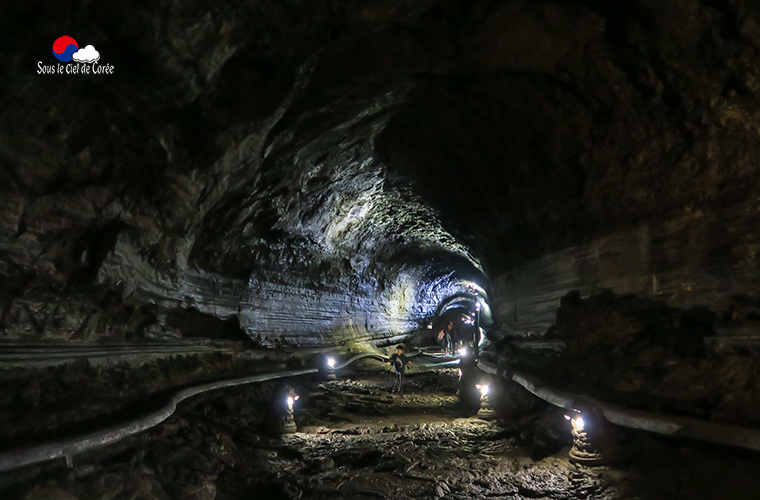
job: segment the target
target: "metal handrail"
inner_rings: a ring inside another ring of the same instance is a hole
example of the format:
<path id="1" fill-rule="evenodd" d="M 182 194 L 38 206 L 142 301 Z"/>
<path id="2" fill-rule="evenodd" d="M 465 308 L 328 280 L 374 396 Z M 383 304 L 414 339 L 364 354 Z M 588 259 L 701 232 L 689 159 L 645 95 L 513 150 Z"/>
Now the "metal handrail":
<path id="1" fill-rule="evenodd" d="M 680 417 L 629 409 L 596 400 L 584 395 L 584 399 L 594 405 L 603 412 L 606 419 L 611 423 L 624 427 L 641 430 L 674 437 L 684 438 L 760 451 L 760 430 L 731 425 L 708 422 L 690 418 Z M 551 387 L 536 377 L 498 366 L 480 359 L 477 366 L 483 371 L 513 381 L 541 399 L 561 408 L 570 409 L 572 405 L 580 396 Z"/>
<path id="2" fill-rule="evenodd" d="M 305 369 L 255 375 L 223 380 L 190 387 L 177 392 L 159 409 L 134 419 L 109 427 L 71 437 L 51 441 L 29 447 L 22 447 L 0 454 L 0 472 L 6 472 L 26 466 L 66 456 L 67 462 L 72 457 L 81 453 L 112 444 L 153 427 L 164 421 L 174 413 L 179 403 L 196 395 L 214 390 L 308 374 L 319 373 L 319 368 Z M 359 360 L 371 358 L 385 361 L 389 357 L 379 354 L 370 352 L 358 354 L 335 366 L 334 370 L 340 370 Z"/>
<path id="3" fill-rule="evenodd" d="M 257 375 L 224 380 L 195 386 L 184 389 L 174 394 L 163 407 L 142 416 L 117 425 L 63 439 L 51 441 L 30 447 L 20 448 L 0 454 L 0 472 L 5 472 L 44 461 L 62 457 L 70 458 L 81 453 L 115 443 L 127 437 L 141 432 L 157 425 L 171 416 L 179 403 L 191 397 L 205 392 L 247 384 L 297 376 L 317 372 L 316 368 Z"/>

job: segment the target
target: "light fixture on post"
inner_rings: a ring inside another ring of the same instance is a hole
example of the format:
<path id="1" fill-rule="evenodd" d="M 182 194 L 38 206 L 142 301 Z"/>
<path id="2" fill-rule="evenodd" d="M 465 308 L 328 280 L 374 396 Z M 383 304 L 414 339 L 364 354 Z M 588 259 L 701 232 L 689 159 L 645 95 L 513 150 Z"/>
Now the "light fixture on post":
<path id="1" fill-rule="evenodd" d="M 618 454 L 611 435 L 611 431 L 602 411 L 593 404 L 583 399 L 575 401 L 564 418 L 570 422 L 573 442 L 569 455 L 570 462 L 589 466 L 607 464 L 614 460 Z"/>
<path id="2" fill-rule="evenodd" d="M 282 426 L 282 434 L 288 434 L 297 432 L 297 427 L 294 418 L 294 406 L 300 397 L 300 396 L 296 394 L 292 388 L 288 388 L 286 392 L 285 404 L 286 406 Z"/>
<path id="3" fill-rule="evenodd" d="M 479 354 L 480 332 L 480 303 L 478 299 L 476 299 L 475 304 L 474 332 L 473 339 L 473 353 L 477 361 Z"/>
<path id="4" fill-rule="evenodd" d="M 495 412 L 490 402 L 489 394 L 490 388 L 488 383 L 476 384 L 476 389 L 478 389 L 480 393 L 480 407 L 477 413 L 477 417 L 483 419 L 488 419 L 494 416 Z"/>

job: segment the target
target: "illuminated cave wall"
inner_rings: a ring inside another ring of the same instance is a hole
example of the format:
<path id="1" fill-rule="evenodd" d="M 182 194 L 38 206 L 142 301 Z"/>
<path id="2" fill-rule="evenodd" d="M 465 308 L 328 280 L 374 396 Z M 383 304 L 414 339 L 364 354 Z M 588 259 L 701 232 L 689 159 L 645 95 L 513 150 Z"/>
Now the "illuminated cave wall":
<path id="1" fill-rule="evenodd" d="M 711 304 L 715 296 L 751 295 L 745 275 L 754 276 L 754 206 L 760 192 L 757 169 L 760 152 L 760 10 L 749 0 L 677 2 L 524 1 L 378 0 L 369 2 L 235 1 L 209 7 L 205 2 L 135 4 L 130 0 L 91 5 L 62 1 L 43 17 L 33 3 L 14 3 L 0 22 L 10 43 L 0 45 L 6 71 L 0 98 L 0 336 L 12 340 L 172 337 L 189 335 L 188 323 L 202 315 L 211 330 L 234 331 L 269 345 L 283 342 L 315 345 L 347 338 L 397 339 L 420 325 L 443 299 L 472 281 L 490 290 L 497 326 L 521 332 L 545 328 L 561 295 L 573 289 L 649 293 L 676 305 Z M 51 61 L 50 45 L 62 32 L 93 45 L 115 70 L 114 75 L 36 75 L 37 60 Z"/>

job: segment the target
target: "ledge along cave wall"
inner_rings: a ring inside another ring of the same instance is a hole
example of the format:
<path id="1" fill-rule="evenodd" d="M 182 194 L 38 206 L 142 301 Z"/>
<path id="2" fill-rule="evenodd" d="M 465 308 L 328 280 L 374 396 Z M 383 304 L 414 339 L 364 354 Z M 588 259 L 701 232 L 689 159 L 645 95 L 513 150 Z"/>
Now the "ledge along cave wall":
<path id="1" fill-rule="evenodd" d="M 549 254 L 514 269 L 498 278 L 494 285 L 494 293 L 499 299 L 495 305 L 502 313 L 505 327 L 515 333 L 544 333 L 553 324 L 562 297 L 570 290 L 578 290 L 584 297 L 608 290 L 618 295 L 632 294 L 672 307 L 686 309 L 705 305 L 721 318 L 728 319 L 726 326 L 738 327 L 745 318 L 760 305 L 757 286 L 760 275 L 756 254 L 760 246 L 760 212 L 756 202 L 706 212 L 696 211 L 661 222 L 643 223 L 628 230 L 597 238 L 590 242 Z"/>
<path id="2" fill-rule="evenodd" d="M 397 340 L 419 327 L 443 299 L 494 278 L 490 299 L 502 329 L 521 332 L 545 329 L 566 291 L 605 289 L 650 296 L 681 308 L 700 304 L 719 311 L 738 294 L 753 300 L 754 257 L 760 117 L 760 8 L 752 1 L 539 1 L 378 0 L 369 2 L 235 1 L 211 7 L 196 1 L 143 4 L 122 0 L 93 6 L 64 1 L 42 10 L 33 2 L 13 5 L 0 22 L 8 42 L 0 46 L 9 73 L 0 84 L 0 333 L 5 340 L 83 340 L 198 335 L 185 325 L 199 314 L 228 335 L 248 336 L 264 344 L 324 345 L 350 339 Z M 36 62 L 51 60 L 49 45 L 64 32 L 97 48 L 114 75 L 37 75 Z"/>

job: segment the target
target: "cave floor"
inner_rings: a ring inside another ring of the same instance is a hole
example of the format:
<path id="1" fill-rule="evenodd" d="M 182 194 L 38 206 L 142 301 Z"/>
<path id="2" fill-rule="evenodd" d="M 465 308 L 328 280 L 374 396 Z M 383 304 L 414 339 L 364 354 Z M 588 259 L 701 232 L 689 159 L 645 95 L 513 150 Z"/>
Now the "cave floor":
<path id="1" fill-rule="evenodd" d="M 271 473 L 293 477 L 293 484 L 309 498 L 614 498 L 607 490 L 609 483 L 599 471 L 575 467 L 562 458 L 550 457 L 537 464 L 527 456 L 530 452 L 504 436 L 504 429 L 497 424 L 468 416 L 460 407 L 452 381 L 454 369 L 442 379 L 431 373 L 407 379 L 404 395 L 393 394 L 391 377 L 373 377 L 323 384 L 317 399 L 329 403 L 337 399 L 345 401 L 340 407 L 319 405 L 300 433 L 283 437 L 283 445 L 298 453 L 299 461 L 283 459 L 270 461 Z"/>
<path id="2" fill-rule="evenodd" d="M 267 384 L 225 390 L 201 396 L 158 427 L 107 449 L 77 457 L 72 468 L 45 466 L 24 471 L 12 481 L 0 481 L 0 499 L 174 499 L 223 500 L 261 498 L 293 499 L 370 498 L 522 499 L 719 498 L 752 498 L 760 488 L 760 460 L 723 450 L 661 440 L 640 434 L 622 434 L 627 457 L 615 466 L 591 468 L 570 464 L 563 442 L 550 443 L 536 428 L 558 417 L 555 409 L 513 421 L 488 422 L 469 416 L 455 396 L 456 370 L 410 375 L 403 395 L 393 394 L 391 375 L 365 372 L 334 381 L 301 378 L 290 381 L 301 397 L 296 406 L 297 433 L 281 436 L 268 432 L 266 412 L 279 385 Z"/>

